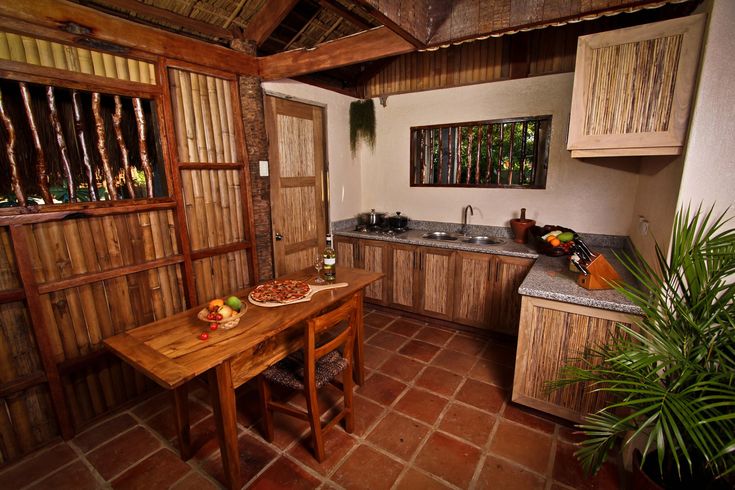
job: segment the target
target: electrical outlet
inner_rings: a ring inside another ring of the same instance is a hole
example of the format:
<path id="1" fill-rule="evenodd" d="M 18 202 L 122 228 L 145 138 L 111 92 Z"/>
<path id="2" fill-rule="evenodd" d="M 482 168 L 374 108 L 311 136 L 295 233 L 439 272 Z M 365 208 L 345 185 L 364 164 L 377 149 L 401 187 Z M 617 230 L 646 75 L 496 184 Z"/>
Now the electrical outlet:
<path id="1" fill-rule="evenodd" d="M 647 236 L 649 231 L 649 226 L 650 224 L 648 220 L 643 216 L 639 216 L 639 220 L 638 229 L 640 235 L 643 236 Z"/>
<path id="2" fill-rule="evenodd" d="M 269 176 L 269 162 L 266 160 L 262 160 L 260 161 L 259 162 L 259 174 L 262 178 L 263 177 Z"/>

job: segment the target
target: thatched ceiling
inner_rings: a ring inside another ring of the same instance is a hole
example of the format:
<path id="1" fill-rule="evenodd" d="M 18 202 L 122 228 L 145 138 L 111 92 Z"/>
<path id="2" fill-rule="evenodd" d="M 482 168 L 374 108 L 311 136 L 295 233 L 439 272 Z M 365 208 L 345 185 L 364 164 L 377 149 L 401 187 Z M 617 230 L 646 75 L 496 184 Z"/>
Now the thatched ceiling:
<path id="1" fill-rule="evenodd" d="M 312 48 L 328 41 L 333 41 L 380 26 L 401 38 L 416 50 L 432 49 L 458 42 L 579 21 L 592 21 L 602 16 L 666 6 L 679 12 L 683 10 L 678 4 L 685 2 L 689 12 L 702 0 L 395 0 L 85 0 L 73 0 L 80 4 L 124 18 L 225 46 L 236 38 L 254 40 L 259 56 L 268 56 L 300 48 Z M 312 79 L 333 80 L 335 86 L 354 86 L 381 66 L 381 59 L 341 67 L 337 65 L 309 75 Z"/>

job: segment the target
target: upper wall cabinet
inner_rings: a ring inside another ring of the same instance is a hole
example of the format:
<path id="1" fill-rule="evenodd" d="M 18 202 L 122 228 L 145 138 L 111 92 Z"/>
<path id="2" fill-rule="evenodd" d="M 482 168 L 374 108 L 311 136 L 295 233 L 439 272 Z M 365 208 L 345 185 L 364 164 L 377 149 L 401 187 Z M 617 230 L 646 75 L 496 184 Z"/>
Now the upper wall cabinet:
<path id="1" fill-rule="evenodd" d="M 572 157 L 675 155 L 682 152 L 696 75 L 705 20 L 705 14 L 692 16 L 580 37 L 578 43 L 568 143 Z"/>

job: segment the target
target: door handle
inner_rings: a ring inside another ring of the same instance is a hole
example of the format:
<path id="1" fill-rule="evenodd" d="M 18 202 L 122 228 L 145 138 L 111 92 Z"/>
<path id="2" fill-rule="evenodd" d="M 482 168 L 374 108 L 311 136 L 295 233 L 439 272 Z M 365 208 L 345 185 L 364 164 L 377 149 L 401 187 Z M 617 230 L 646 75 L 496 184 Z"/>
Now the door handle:
<path id="1" fill-rule="evenodd" d="M 280 233 L 276 232 L 275 234 L 275 238 L 278 242 L 279 241 L 283 240 L 283 236 Z"/>

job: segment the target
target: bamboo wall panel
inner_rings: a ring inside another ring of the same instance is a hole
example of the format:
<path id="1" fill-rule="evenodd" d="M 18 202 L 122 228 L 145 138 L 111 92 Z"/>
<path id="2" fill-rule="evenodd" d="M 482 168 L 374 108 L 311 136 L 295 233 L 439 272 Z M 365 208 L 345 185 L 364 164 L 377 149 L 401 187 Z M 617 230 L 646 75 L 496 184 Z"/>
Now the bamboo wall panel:
<path id="1" fill-rule="evenodd" d="M 588 75 L 587 100 L 584 125 L 584 131 L 586 135 L 639 133 L 667 131 L 673 103 L 679 56 L 681 51 L 683 35 L 671 36 L 592 49 Z"/>
<path id="2" fill-rule="evenodd" d="M 169 77 L 172 105 L 175 122 L 175 135 L 179 162 L 224 163 L 238 162 L 231 92 L 231 82 L 220 78 L 170 68 Z"/>
<path id="3" fill-rule="evenodd" d="M 0 399 L 0 465 L 15 459 L 46 443 L 58 435 L 54 414 L 46 385 L 38 385 Z"/>
<path id="4" fill-rule="evenodd" d="M 183 187 L 182 192 L 191 246 L 194 251 L 232 243 L 244 241 L 246 237 L 243 218 L 243 206 L 241 194 L 241 178 L 239 170 L 181 170 Z"/>
<path id="5" fill-rule="evenodd" d="M 155 67 L 152 63 L 101 52 L 15 34 L 7 32 L 0 32 L 0 60 L 8 60 L 38 66 L 60 69 L 79 73 L 153 85 L 156 85 Z"/>
<path id="6" fill-rule="evenodd" d="M 227 296 L 250 285 L 248 261 L 248 251 L 241 250 L 225 254 L 221 254 L 193 261 L 195 285 L 198 303 L 203 303 L 213 298 Z"/>
<path id="7" fill-rule="evenodd" d="M 0 227 L 0 291 L 15 289 L 21 287 L 17 272 L 17 268 L 11 242 L 9 233 L 7 227 Z"/>

